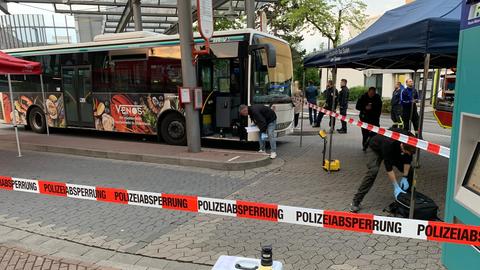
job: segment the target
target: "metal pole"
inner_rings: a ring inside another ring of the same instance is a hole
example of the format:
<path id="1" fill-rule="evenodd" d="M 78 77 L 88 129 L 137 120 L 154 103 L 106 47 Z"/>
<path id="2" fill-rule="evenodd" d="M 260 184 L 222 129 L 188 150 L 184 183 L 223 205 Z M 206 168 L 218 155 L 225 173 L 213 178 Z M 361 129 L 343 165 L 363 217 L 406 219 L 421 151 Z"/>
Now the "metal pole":
<path id="1" fill-rule="evenodd" d="M 247 28 L 250 28 L 255 29 L 255 0 L 246 0 L 245 3 L 246 12 L 247 18 Z"/>
<path id="2" fill-rule="evenodd" d="M 142 31 L 143 29 L 141 15 L 141 0 L 132 0 L 131 2 L 133 13 L 133 17 L 134 21 L 135 31 Z M 185 2 L 183 1 L 177 1 L 177 3 L 180 2 Z"/>
<path id="3" fill-rule="evenodd" d="M 424 62 L 424 74 L 422 86 L 421 109 L 420 107 L 419 123 L 418 138 L 422 138 L 423 126 L 424 114 L 426 94 L 428 80 L 428 76 L 430 64 L 430 54 L 426 54 Z M 410 207 L 409 218 L 413 220 L 415 203 L 415 198 L 414 193 L 415 195 L 416 179 L 416 171 L 419 166 L 420 155 L 420 151 L 418 148 L 414 160 L 414 177 L 412 183 L 411 192 Z"/>
<path id="4" fill-rule="evenodd" d="M 301 120 L 300 137 L 300 147 L 302 147 L 303 141 L 303 134 L 304 110 L 304 105 L 305 97 L 306 91 L 305 93 L 306 86 L 305 82 L 306 76 L 306 70 L 304 67 L 303 72 L 303 81 L 302 85 L 303 89 L 302 101 L 301 110 L 301 117 L 300 122 Z"/>
<path id="5" fill-rule="evenodd" d="M 331 161 L 333 141 L 333 137 L 335 121 L 335 119 L 332 114 L 330 117 L 330 134 L 329 147 L 328 162 L 329 160 L 328 172 L 331 173 L 330 167 L 331 165 Z M 335 83 L 336 79 L 336 74 L 332 72 L 332 79 L 334 82 L 333 87 L 332 106 L 331 110 L 333 114 L 334 113 L 336 112 L 336 87 Z M 326 98 L 326 102 L 328 102 L 328 95 Z M 335 66 L 332 70 L 336 70 Z"/>
<path id="6" fill-rule="evenodd" d="M 47 136 L 49 136 L 49 129 L 48 118 L 48 114 L 46 105 L 46 101 L 44 89 L 43 76 L 43 74 L 40 74 L 40 79 L 43 102 L 44 112 L 45 117 L 46 125 Z"/>
<path id="7" fill-rule="evenodd" d="M 181 60 L 182 70 L 183 86 L 186 87 L 192 88 L 197 86 L 195 67 L 193 61 L 192 51 L 193 45 L 192 14 L 192 6 L 191 1 L 177 0 L 178 19 L 181 51 Z M 198 111 L 193 109 L 193 102 L 185 105 L 186 118 L 187 138 L 189 152 L 197 153 L 201 151 L 200 128 L 199 116 Z M 190 92 L 191 96 L 193 94 L 191 90 Z"/>
<path id="8" fill-rule="evenodd" d="M 10 73 L 6 76 L 8 77 L 8 81 L 10 96 L 11 103 L 13 115 L 13 121 L 15 132 L 17 146 L 18 152 L 18 157 L 22 157 L 20 146 L 19 137 L 18 132 L 17 119 L 15 111 L 15 107 L 13 97 L 13 93 L 12 89 Z"/>

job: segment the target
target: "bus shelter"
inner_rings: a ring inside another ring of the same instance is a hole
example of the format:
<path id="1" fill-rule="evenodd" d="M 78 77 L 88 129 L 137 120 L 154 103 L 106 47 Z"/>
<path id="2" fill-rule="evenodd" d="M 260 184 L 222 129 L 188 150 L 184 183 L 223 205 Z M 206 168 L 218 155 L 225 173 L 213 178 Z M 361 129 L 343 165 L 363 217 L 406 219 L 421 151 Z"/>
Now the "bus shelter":
<path id="1" fill-rule="evenodd" d="M 8 81 L 10 100 L 9 104 L 11 105 L 12 116 L 13 124 L 15 129 L 15 133 L 18 153 L 18 156 L 21 157 L 21 152 L 18 133 L 18 124 L 15 105 L 13 97 L 12 85 L 11 80 L 11 75 L 40 75 L 41 77 L 42 71 L 41 64 L 37 62 L 33 62 L 20 59 L 11 56 L 0 51 L 0 74 L 7 75 Z M 41 85 L 43 98 L 45 98 L 44 93 L 43 84 L 43 80 L 40 76 L 42 84 Z"/>
<path id="2" fill-rule="evenodd" d="M 317 53 L 304 58 L 304 68 L 353 68 L 361 70 L 370 69 L 410 69 L 416 71 L 423 69 L 424 77 L 428 78 L 429 68 L 445 68 L 457 66 L 457 58 L 462 7 L 463 0 L 419 0 L 387 12 L 366 30 L 353 39 L 334 49 Z M 419 126 L 419 137 L 422 136 L 423 123 L 427 84 L 428 80 L 424 79 L 422 84 Z M 417 150 L 416 165 L 418 165 L 419 152 Z"/>

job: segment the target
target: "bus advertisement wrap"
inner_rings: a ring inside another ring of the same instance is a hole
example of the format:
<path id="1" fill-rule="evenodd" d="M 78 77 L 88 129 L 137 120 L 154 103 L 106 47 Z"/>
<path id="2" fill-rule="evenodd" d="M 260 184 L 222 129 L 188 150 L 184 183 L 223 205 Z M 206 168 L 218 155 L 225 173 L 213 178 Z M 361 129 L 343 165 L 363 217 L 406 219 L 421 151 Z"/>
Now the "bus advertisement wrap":
<path id="1" fill-rule="evenodd" d="M 10 124 L 13 120 L 13 113 L 16 113 L 17 124 L 26 125 L 28 121 L 27 117 L 27 113 L 30 106 L 35 105 L 43 109 L 42 100 L 42 93 L 13 93 L 14 110 L 12 110 L 10 98 L 7 94 L 2 94 L 2 100 L 4 116 L 4 122 Z M 61 128 L 66 127 L 63 94 L 55 93 L 47 93 L 47 97 L 45 101 L 47 120 L 50 127 L 59 127 Z"/>
<path id="2" fill-rule="evenodd" d="M 106 131 L 111 131 L 146 134 L 157 134 L 157 119 L 160 114 L 168 110 L 176 110 L 183 114 L 183 109 L 179 107 L 178 96 L 170 94 L 95 94 L 93 104 L 94 108 L 95 126 L 95 130 Z"/>

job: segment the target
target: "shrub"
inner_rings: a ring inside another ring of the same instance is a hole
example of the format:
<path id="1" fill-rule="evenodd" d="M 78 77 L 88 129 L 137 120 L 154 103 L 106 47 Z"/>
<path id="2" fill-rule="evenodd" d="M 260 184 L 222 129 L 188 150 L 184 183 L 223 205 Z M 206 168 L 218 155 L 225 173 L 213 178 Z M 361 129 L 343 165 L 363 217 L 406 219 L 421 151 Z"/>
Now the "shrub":
<path id="1" fill-rule="evenodd" d="M 367 92 L 368 88 L 364 86 L 355 86 L 351 88 L 350 87 L 349 101 L 357 101 L 359 97 L 363 94 Z"/>
<path id="2" fill-rule="evenodd" d="M 391 99 L 383 99 L 382 106 L 382 113 L 390 113 L 391 111 Z"/>

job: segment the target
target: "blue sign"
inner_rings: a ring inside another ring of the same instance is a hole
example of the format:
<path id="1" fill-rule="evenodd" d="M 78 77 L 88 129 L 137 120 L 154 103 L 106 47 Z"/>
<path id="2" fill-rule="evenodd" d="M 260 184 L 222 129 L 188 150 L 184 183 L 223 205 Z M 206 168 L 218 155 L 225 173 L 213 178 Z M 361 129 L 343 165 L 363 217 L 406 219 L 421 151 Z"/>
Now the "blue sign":
<path id="1" fill-rule="evenodd" d="M 476 26 L 480 25 L 480 0 L 464 0 L 461 23 L 461 29 L 465 29 Z"/>

